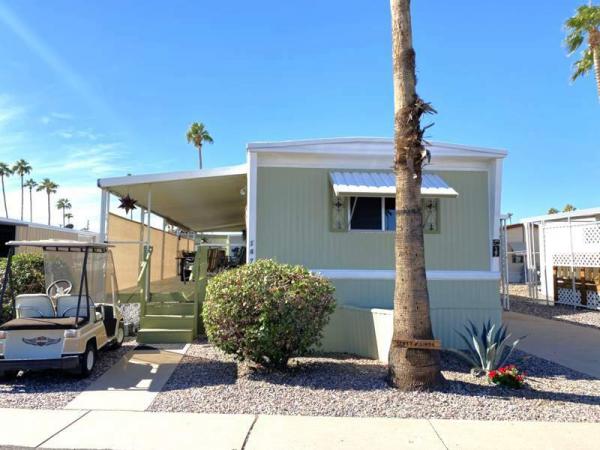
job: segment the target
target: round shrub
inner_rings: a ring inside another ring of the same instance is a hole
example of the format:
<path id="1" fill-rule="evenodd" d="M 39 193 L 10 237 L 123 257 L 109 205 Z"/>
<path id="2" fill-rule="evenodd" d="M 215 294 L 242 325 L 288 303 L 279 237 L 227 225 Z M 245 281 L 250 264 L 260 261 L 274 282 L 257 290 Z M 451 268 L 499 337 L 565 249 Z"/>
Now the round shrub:
<path id="1" fill-rule="evenodd" d="M 209 280 L 202 312 L 204 324 L 208 339 L 217 347 L 241 360 L 247 359 L 266 367 L 285 368 L 289 359 L 307 352 L 312 347 L 320 344 L 323 330 L 335 308 L 334 287 L 325 278 L 312 274 L 304 267 L 279 264 L 271 260 L 259 260 L 253 263 L 223 272 Z"/>
<path id="2" fill-rule="evenodd" d="M 2 320 L 6 320 L 10 317 L 12 310 L 12 291 L 15 295 L 33 293 L 41 293 L 45 291 L 45 285 L 44 262 L 41 254 L 34 254 L 23 253 L 13 256 L 11 264 L 11 271 L 12 273 L 2 308 Z M 0 290 L 3 283 L 7 260 L 5 258 L 0 260 Z"/>

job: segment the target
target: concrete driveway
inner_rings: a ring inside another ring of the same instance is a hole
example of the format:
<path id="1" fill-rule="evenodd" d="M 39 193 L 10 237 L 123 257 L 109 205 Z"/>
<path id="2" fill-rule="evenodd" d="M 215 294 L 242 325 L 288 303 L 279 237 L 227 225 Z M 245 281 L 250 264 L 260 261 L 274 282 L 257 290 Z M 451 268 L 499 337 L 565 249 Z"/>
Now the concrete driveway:
<path id="1" fill-rule="evenodd" d="M 526 335 L 528 337 L 520 342 L 518 348 L 524 351 L 600 379 L 600 330 L 571 324 L 562 321 L 550 320 L 528 315 L 511 312 L 503 312 L 503 321 L 508 325 L 509 331 L 515 337 Z"/>

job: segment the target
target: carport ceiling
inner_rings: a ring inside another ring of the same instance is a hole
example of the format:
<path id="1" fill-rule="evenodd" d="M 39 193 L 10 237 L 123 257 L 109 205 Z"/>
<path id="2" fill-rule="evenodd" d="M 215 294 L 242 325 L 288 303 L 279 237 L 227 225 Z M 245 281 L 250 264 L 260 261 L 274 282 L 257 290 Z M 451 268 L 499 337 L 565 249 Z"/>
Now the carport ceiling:
<path id="1" fill-rule="evenodd" d="M 151 189 L 151 211 L 175 225 L 194 231 L 238 231 L 245 228 L 245 208 L 246 202 L 245 193 L 247 182 L 247 165 L 241 165 L 215 169 L 110 178 L 98 180 L 98 186 L 119 197 L 128 195 L 137 201 L 137 204 L 147 209 L 148 193 Z"/>

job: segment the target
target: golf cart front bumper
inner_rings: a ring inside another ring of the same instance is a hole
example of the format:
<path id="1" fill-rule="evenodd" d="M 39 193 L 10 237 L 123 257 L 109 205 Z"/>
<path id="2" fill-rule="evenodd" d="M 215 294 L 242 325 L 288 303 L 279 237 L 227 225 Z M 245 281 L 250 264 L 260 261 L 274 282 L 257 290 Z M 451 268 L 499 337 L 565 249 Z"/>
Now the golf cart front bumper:
<path id="1" fill-rule="evenodd" d="M 32 359 L 10 360 L 0 359 L 0 372 L 11 370 L 36 370 L 53 369 L 68 370 L 77 368 L 79 364 L 79 355 L 70 355 L 54 359 Z"/>

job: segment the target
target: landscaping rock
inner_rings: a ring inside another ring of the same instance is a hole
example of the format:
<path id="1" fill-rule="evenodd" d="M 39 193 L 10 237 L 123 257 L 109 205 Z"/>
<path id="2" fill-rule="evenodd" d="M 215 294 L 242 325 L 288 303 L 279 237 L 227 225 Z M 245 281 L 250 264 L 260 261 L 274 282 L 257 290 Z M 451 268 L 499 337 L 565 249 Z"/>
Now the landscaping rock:
<path id="1" fill-rule="evenodd" d="M 527 372 L 527 388 L 515 390 L 490 384 L 486 377 L 475 377 L 470 374 L 470 368 L 452 354 L 442 352 L 443 374 L 447 381 L 437 392 L 401 392 L 388 386 L 386 364 L 345 354 L 328 354 L 292 359 L 289 372 L 264 372 L 246 364 L 238 364 L 231 358 L 204 342 L 192 344 L 183 360 L 149 409 L 155 411 L 168 411 L 218 413 L 275 414 L 346 416 L 371 416 L 419 418 L 507 420 L 600 421 L 600 381 L 545 360 L 517 351 L 511 361 Z"/>

